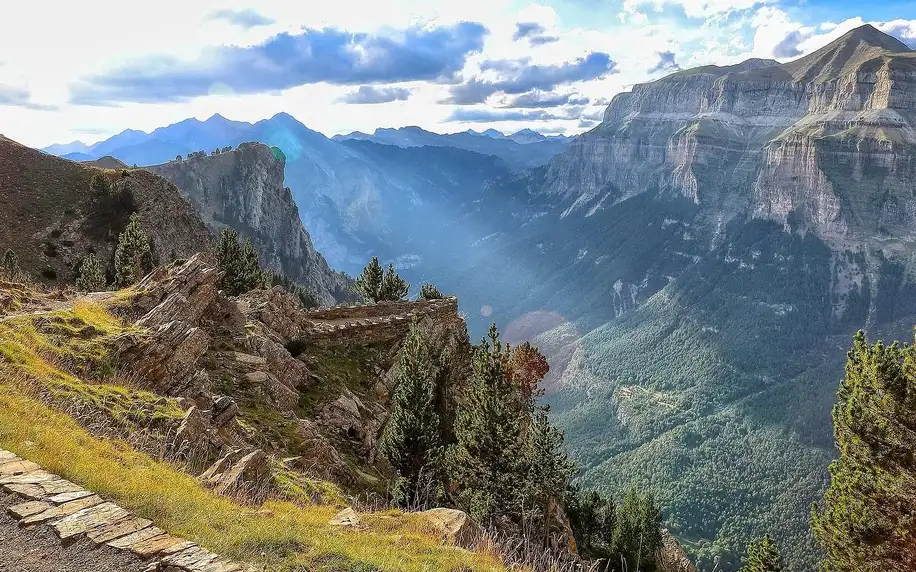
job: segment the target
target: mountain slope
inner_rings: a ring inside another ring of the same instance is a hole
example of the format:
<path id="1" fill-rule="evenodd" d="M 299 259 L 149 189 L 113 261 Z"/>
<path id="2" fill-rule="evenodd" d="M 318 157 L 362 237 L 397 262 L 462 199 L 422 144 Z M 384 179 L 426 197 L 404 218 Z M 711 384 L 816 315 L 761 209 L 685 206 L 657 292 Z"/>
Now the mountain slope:
<path id="1" fill-rule="evenodd" d="M 102 169 L 81 165 L 46 154 L 0 137 L 0 250 L 13 249 L 19 257 L 23 268 L 35 277 L 54 282 L 68 282 L 74 278 L 74 269 L 85 255 L 93 251 L 104 263 L 112 260 L 117 238 L 133 212 L 138 212 L 142 226 L 151 239 L 155 256 L 163 260 L 183 257 L 208 248 L 209 233 L 190 205 L 168 181 L 147 171 Z"/>
<path id="2" fill-rule="evenodd" d="M 215 235 L 226 226 L 232 227 L 243 236 L 250 237 L 260 256 L 262 266 L 281 273 L 310 290 L 324 304 L 331 305 L 351 298 L 351 280 L 345 275 L 331 270 L 323 256 L 315 250 L 310 237 L 301 222 L 298 209 L 288 188 L 284 187 L 284 173 L 285 159 L 278 149 L 255 143 L 244 143 L 236 149 L 209 156 L 193 157 L 146 168 L 173 182 L 190 202 Z"/>

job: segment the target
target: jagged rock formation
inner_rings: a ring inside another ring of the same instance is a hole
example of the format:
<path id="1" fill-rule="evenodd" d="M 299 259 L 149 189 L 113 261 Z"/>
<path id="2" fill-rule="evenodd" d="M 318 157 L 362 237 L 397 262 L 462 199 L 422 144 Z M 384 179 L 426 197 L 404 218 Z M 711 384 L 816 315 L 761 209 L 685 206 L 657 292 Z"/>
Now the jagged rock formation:
<path id="1" fill-rule="evenodd" d="M 208 156 L 196 156 L 146 168 L 173 182 L 190 202 L 209 228 L 216 234 L 227 225 L 246 237 L 250 237 L 259 254 L 262 266 L 284 275 L 312 291 L 324 305 L 329 305 L 354 299 L 351 289 L 352 282 L 345 274 L 331 270 L 323 256 L 315 250 L 311 238 L 301 222 L 298 208 L 289 189 L 284 186 L 285 157 L 279 149 L 256 143 L 243 143 L 235 149 Z"/>
<path id="2" fill-rule="evenodd" d="M 156 526 L 149 520 L 135 516 L 128 511 L 73 483 L 43 470 L 36 464 L 22 459 L 10 452 L 0 449 L 0 487 L 6 494 L 15 495 L 25 501 L 10 506 L 7 512 L 23 526 L 49 525 L 62 542 L 72 542 L 81 537 L 87 538 L 91 543 L 129 552 L 147 561 L 147 569 L 175 572 L 253 572 L 254 567 L 230 561 L 200 547 L 194 543 L 171 535 Z"/>
<path id="3" fill-rule="evenodd" d="M 262 493 L 262 453 L 241 463 L 254 448 L 278 457 L 297 456 L 288 463 L 305 472 L 345 484 L 379 479 L 365 472 L 375 470 L 378 440 L 387 418 L 394 377 L 390 371 L 396 360 L 400 343 L 414 321 L 428 334 L 427 341 L 449 359 L 448 381 L 458 388 L 470 371 L 470 345 L 463 320 L 458 316 L 456 298 L 305 311 L 279 287 L 228 299 L 214 287 L 220 275 L 202 254 L 183 262 L 159 268 L 139 282 L 135 294 L 123 311 L 137 327 L 110 340 L 112 349 L 124 369 L 135 373 L 147 389 L 176 398 L 187 410 L 172 444 L 173 453 L 203 468 L 218 459 L 205 474 L 205 480 L 220 490 Z M 362 459 L 363 469 L 352 466 L 353 457 Z"/>
<path id="4" fill-rule="evenodd" d="M 147 171 L 129 169 L 111 170 L 88 167 L 50 156 L 0 136 L 0 250 L 11 248 L 17 253 L 23 266 L 34 278 L 52 282 L 68 282 L 74 279 L 74 269 L 86 254 L 92 252 L 109 266 L 109 272 L 113 278 L 113 255 L 118 235 L 126 225 L 131 214 L 137 211 L 142 226 L 151 239 L 155 257 L 165 262 L 209 248 L 209 232 L 173 184 Z"/>

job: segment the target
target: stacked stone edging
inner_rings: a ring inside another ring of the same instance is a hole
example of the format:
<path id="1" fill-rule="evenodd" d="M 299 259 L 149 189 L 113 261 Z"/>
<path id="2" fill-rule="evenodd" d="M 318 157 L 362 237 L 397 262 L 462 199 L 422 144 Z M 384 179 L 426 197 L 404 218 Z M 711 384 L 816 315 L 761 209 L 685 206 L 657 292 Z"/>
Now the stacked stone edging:
<path id="1" fill-rule="evenodd" d="M 367 318 L 382 317 L 417 312 L 431 312 L 448 307 L 457 311 L 457 297 L 446 297 L 442 299 L 389 302 L 381 302 L 369 305 L 341 306 L 326 308 L 314 308 L 303 312 L 303 318 L 310 320 L 326 320 L 349 319 L 355 320 Z"/>
<path id="2" fill-rule="evenodd" d="M 344 306 L 313 310 L 303 313 L 298 338 L 302 341 L 323 346 L 335 345 L 340 343 L 367 344 L 383 342 L 403 337 L 409 329 L 414 318 L 419 319 L 432 316 L 448 317 L 457 315 L 458 307 L 457 298 L 450 297 L 440 299 L 382 303 L 365 306 Z"/>
<path id="3" fill-rule="evenodd" d="M 134 553 L 141 558 L 150 560 L 147 570 L 165 572 L 254 572 L 256 568 L 248 565 L 229 561 L 186 540 L 173 536 L 154 526 L 151 521 L 134 516 L 128 511 L 71 482 L 44 471 L 35 463 L 22 459 L 10 452 L 0 449 L 0 489 L 9 494 L 21 497 L 24 502 L 10 506 L 7 512 L 22 526 L 49 525 L 62 541 L 85 535 L 91 542 Z"/>

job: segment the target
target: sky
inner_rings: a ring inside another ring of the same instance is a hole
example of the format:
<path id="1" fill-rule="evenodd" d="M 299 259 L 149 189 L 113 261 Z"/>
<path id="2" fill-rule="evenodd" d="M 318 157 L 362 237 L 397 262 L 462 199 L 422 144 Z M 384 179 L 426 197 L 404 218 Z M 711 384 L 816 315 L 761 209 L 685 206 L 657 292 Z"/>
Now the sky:
<path id="1" fill-rule="evenodd" d="M 162 0 L 140 3 L 121 0 L 85 0 L 81 2 L 17 2 L 5 9 L 0 24 L 0 134 L 35 147 L 78 140 L 93 143 L 129 128 L 147 131 L 191 117 L 205 119 L 218 112 L 229 119 L 254 122 L 284 111 L 326 135 L 414 125 L 442 133 L 492 128 L 509 133 L 528 127 L 544 133 L 577 134 L 596 125 L 614 95 L 677 70 L 707 64 L 728 65 L 754 56 L 787 61 L 812 52 L 851 29 L 869 22 L 916 48 L 916 2 L 891 0 L 544 0 L 537 2 L 510 0 L 338 0 L 334 1 L 246 0 Z"/>

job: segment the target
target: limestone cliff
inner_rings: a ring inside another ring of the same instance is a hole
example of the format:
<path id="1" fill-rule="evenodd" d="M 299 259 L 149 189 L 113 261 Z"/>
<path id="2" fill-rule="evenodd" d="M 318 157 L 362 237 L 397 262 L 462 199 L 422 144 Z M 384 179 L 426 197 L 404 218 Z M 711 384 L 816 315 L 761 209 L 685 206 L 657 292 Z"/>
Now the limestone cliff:
<path id="1" fill-rule="evenodd" d="M 289 189 L 284 186 L 285 159 L 279 150 L 259 143 L 243 143 L 235 149 L 208 156 L 196 156 L 147 168 L 176 184 L 190 201 L 208 226 L 215 232 L 227 226 L 250 238 L 260 254 L 262 265 L 286 276 L 310 290 L 325 304 L 351 299 L 350 279 L 342 273 L 333 271 L 322 255 L 315 250 L 310 237 L 301 222 L 298 209 Z"/>
<path id="2" fill-rule="evenodd" d="M 587 215 L 634 195 L 649 191 L 685 197 L 728 218 L 743 213 L 809 229 L 833 244 L 888 233 L 911 238 L 916 227 L 916 200 L 912 195 L 916 134 L 913 123 L 916 106 L 916 52 L 870 26 L 862 26 L 804 58 L 783 65 L 771 60 L 752 60 L 730 67 L 709 66 L 682 71 L 616 96 L 607 109 L 602 124 L 579 138 L 547 167 L 540 189 L 568 203 L 566 215 L 577 212 Z"/>

